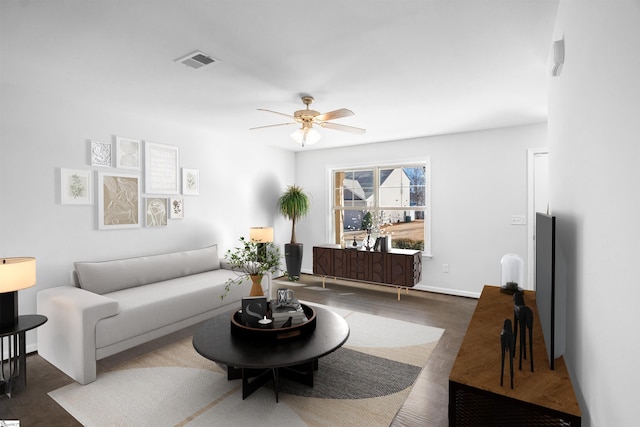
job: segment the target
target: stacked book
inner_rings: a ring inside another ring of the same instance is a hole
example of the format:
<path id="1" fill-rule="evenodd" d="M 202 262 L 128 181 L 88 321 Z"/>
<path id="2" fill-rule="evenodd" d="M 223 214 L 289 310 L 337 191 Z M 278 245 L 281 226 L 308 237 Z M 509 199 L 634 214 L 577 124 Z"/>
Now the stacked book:
<path id="1" fill-rule="evenodd" d="M 298 325 L 308 321 L 300 303 L 288 303 L 290 304 L 276 306 L 272 308 L 273 328 L 279 328 Z"/>

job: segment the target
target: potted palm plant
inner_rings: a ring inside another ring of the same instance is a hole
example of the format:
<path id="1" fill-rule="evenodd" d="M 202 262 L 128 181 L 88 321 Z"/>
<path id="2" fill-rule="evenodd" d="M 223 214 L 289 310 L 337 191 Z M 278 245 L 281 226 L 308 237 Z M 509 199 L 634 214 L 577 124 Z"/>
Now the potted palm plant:
<path id="1" fill-rule="evenodd" d="M 274 273 L 280 266 L 280 253 L 278 247 L 271 243 L 262 243 L 253 241 L 240 237 L 240 246 L 233 249 L 229 249 L 225 255 L 225 259 L 233 271 L 237 272 L 237 277 L 227 280 L 224 293 L 220 298 L 224 299 L 232 285 L 240 285 L 249 277 L 252 282 L 252 287 L 249 296 L 264 296 L 261 283 L 264 274 L 268 272 Z"/>
<path id="2" fill-rule="evenodd" d="M 303 244 L 296 241 L 296 224 L 298 220 L 309 212 L 310 206 L 310 198 L 298 185 L 290 185 L 280 197 L 278 201 L 278 210 L 284 217 L 292 221 L 291 243 L 285 244 L 285 259 L 287 271 L 286 273 L 290 280 L 297 280 L 299 279 L 302 262 L 303 250 Z"/>

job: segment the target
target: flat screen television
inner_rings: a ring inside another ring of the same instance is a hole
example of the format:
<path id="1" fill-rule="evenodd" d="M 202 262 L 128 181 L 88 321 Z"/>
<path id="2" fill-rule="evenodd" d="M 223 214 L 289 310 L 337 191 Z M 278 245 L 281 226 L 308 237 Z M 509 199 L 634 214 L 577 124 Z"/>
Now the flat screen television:
<path id="1" fill-rule="evenodd" d="M 536 213 L 535 236 L 535 277 L 536 303 L 550 365 L 550 369 L 554 369 L 554 360 L 564 354 L 565 342 L 565 322 L 566 318 L 565 311 L 566 301 L 565 280 L 558 270 L 560 257 L 556 247 L 556 217 L 541 213 Z"/>

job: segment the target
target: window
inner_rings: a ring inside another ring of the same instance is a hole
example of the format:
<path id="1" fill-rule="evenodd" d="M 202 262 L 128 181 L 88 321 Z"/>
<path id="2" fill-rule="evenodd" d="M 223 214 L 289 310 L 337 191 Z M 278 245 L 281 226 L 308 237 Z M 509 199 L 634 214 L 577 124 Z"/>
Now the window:
<path id="1" fill-rule="evenodd" d="M 344 241 L 347 246 L 354 241 L 361 243 L 369 232 L 373 237 L 390 234 L 393 248 L 417 249 L 430 254 L 429 218 L 428 161 L 414 164 L 393 165 L 333 170 L 333 211 L 335 238 L 335 244 Z"/>

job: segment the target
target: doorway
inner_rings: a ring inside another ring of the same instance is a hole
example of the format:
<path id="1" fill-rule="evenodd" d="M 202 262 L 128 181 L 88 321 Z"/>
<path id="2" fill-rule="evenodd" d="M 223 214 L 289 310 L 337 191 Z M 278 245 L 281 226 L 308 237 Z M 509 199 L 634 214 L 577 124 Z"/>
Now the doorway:
<path id="1" fill-rule="evenodd" d="M 535 290 L 535 224 L 536 212 L 546 213 L 550 213 L 549 198 L 548 171 L 548 166 L 549 154 L 548 149 L 530 149 L 527 153 L 528 169 L 528 205 L 527 210 L 528 238 L 528 259 L 527 268 L 528 274 L 527 289 Z"/>

